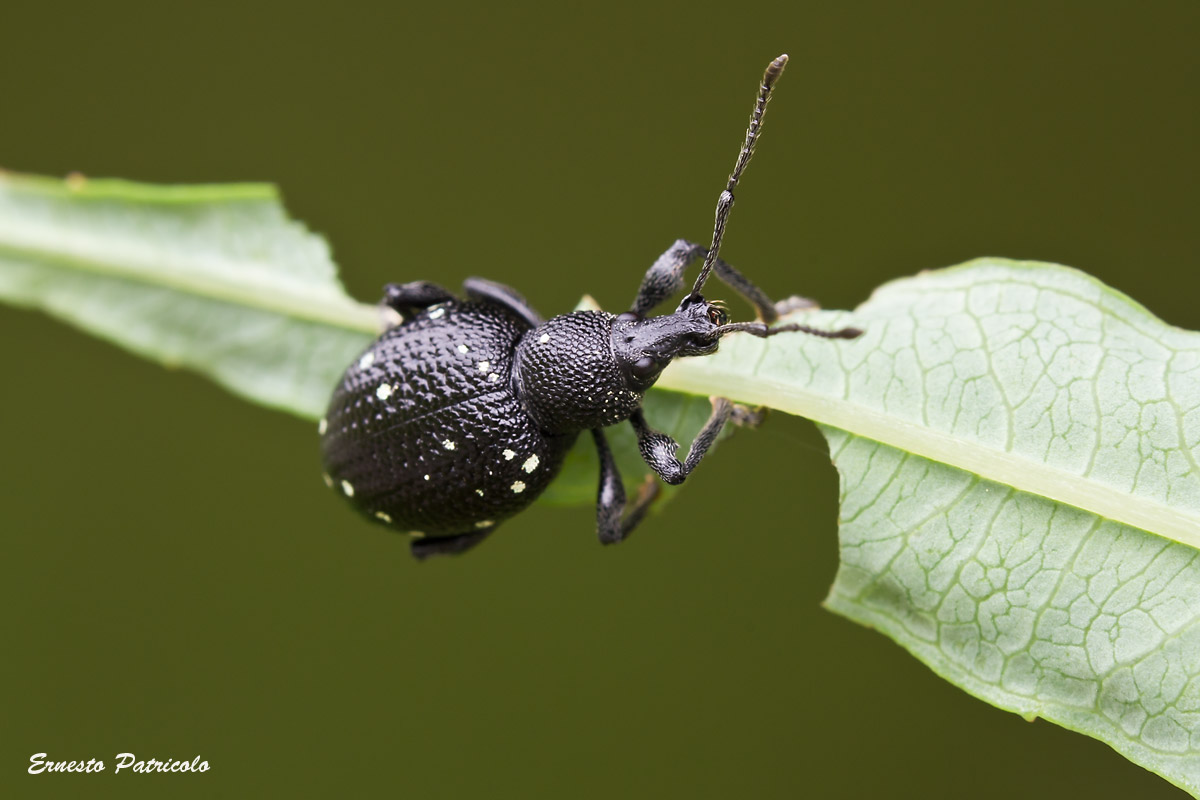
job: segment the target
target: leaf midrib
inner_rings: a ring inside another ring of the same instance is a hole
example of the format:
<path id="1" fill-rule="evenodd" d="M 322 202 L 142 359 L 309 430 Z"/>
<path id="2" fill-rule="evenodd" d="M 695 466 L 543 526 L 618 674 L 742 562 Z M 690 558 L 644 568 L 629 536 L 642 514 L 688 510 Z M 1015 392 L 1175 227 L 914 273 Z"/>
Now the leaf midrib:
<path id="1" fill-rule="evenodd" d="M 320 293 L 299 291 L 282 281 L 275 285 L 267 285 L 260 281 L 238 281 L 225 274 L 216 280 L 200 272 L 160 269 L 154 264 L 134 259 L 116 262 L 86 257 L 60 249 L 35 244 L 13 242 L 0 228 L 0 257 L 8 257 L 17 261 L 36 262 L 59 268 L 107 276 L 245 307 L 375 335 L 380 329 L 379 312 L 375 307 L 330 295 L 324 286 Z"/>
<path id="2" fill-rule="evenodd" d="M 747 375 L 722 369 L 720 365 L 699 366 L 696 359 L 684 359 L 671 363 L 656 386 L 696 394 L 723 394 L 736 401 L 764 405 L 804 417 L 979 476 L 984 479 L 1034 495 L 1045 497 L 1195 548 L 1200 548 L 1200 518 L 1146 497 L 1124 493 L 1088 477 L 923 426 L 848 400 L 836 399 L 755 374 Z"/>
<path id="3" fill-rule="evenodd" d="M 836 399 L 755 374 L 735 374 L 705 360 L 685 359 L 673 362 L 657 383 L 658 387 L 701 395 L 722 394 L 735 400 L 777 408 L 980 476 L 998 484 L 1062 503 L 1200 549 L 1200 518 L 1149 498 L 1127 494 L 1088 478 L 1041 462 L 928 428 L 847 400 Z M 49 246 L 14 241 L 0 230 L 0 255 L 77 271 L 103 275 L 355 331 L 375 334 L 379 325 L 378 310 L 347 297 L 297 291 L 286 286 L 286 280 L 269 287 L 260 282 L 232 280 L 229 273 L 214 279 L 201 273 L 178 270 L 165 271 L 134 259 L 119 263 L 75 254 Z"/>

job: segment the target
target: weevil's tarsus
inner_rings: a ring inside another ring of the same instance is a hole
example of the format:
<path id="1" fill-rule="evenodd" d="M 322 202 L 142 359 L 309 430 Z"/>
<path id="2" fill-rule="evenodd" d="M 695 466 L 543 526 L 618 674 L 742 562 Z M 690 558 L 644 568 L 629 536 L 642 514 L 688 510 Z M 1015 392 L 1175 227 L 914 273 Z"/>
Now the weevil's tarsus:
<path id="1" fill-rule="evenodd" d="M 739 427 L 756 428 L 762 424 L 768 415 L 769 409 L 765 406 L 750 406 L 734 403 L 728 423 Z"/>

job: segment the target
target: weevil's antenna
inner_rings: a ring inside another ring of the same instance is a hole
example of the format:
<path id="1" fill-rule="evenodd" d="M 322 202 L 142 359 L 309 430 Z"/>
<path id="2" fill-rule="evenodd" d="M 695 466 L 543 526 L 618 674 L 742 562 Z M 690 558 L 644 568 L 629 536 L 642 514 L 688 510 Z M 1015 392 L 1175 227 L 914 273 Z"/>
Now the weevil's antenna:
<path id="1" fill-rule="evenodd" d="M 711 245 L 690 295 L 694 297 L 699 294 L 717 259 L 726 223 L 734 202 L 733 190 L 737 185 L 743 172 L 753 156 L 754 148 L 761 133 L 763 118 L 775 84 L 781 75 L 788 61 L 788 54 L 782 54 L 771 62 L 764 73 L 758 97 L 751 117 L 745 140 L 725 189 L 720 195 L 716 209 L 714 231 Z"/>

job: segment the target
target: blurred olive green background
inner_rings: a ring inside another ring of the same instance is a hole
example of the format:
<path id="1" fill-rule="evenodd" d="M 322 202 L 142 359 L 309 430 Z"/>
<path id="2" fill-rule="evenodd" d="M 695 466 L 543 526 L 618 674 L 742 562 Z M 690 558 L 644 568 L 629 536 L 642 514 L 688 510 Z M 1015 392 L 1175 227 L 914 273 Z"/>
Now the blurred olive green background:
<path id="1" fill-rule="evenodd" d="M 415 564 L 404 540 L 362 522 L 321 485 L 313 425 L 244 403 L 191 374 L 166 371 L 33 313 L 0 308 L 4 360 L 2 492 L 4 653 L 0 793 L 8 797 L 171 796 L 633 797 L 1056 797 L 1181 797 L 1181 793 L 1094 741 L 993 709 L 945 683 L 889 641 L 819 608 L 836 567 L 837 476 L 812 425 L 783 415 L 722 445 L 675 502 L 622 547 L 599 547 L 590 510 L 532 509 L 467 558 Z M 118 176 L 156 182 L 277 181 L 293 214 L 330 239 L 350 292 L 372 301 L 384 282 L 483 275 L 517 286 L 544 313 L 567 311 L 585 291 L 612 309 L 630 302 L 644 269 L 677 236 L 708 240 L 714 202 L 734 158 L 763 65 L 781 51 L 792 55 L 728 232 L 724 254 L 772 294 L 807 293 L 830 307 L 854 307 L 881 281 L 987 254 L 1055 261 L 1086 269 L 1176 325 L 1200 329 L 1197 210 L 1200 169 L 1200 4 L 1161 1 L 1138 3 L 813 3 L 393 4 L 20 4 L 0 16 L 0 166 L 18 171 Z M 115 753 L 210 761 L 206 775 L 113 775 Z M 30 754 L 105 759 L 101 775 L 26 775 Z"/>

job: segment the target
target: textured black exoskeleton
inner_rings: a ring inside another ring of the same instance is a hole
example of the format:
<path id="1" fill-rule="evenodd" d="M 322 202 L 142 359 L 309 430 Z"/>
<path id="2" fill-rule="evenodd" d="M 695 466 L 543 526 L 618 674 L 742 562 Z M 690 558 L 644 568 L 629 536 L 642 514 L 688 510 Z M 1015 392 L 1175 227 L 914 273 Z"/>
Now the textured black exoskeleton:
<path id="1" fill-rule="evenodd" d="M 719 201 L 711 247 L 678 240 L 648 269 L 629 312 L 578 311 L 544 320 L 519 294 L 500 284 L 472 277 L 464 285 L 465 301 L 429 281 L 387 286 L 384 303 L 401 316 L 346 372 L 320 425 L 326 480 L 363 513 L 414 537 L 411 548 L 416 557 L 465 552 L 534 500 L 555 477 L 568 450 L 582 431 L 590 430 L 601 460 L 596 524 L 601 543 L 621 542 L 638 523 L 657 493 L 657 483 L 648 482 L 628 510 L 623 486 L 601 428 L 627 420 L 634 426 L 644 460 L 666 483 L 680 484 L 697 465 L 736 409 L 726 398 L 712 398 L 713 412 L 681 463 L 675 456 L 679 443 L 649 427 L 641 411 L 643 395 L 673 358 L 713 354 L 722 335 L 740 331 L 762 338 L 794 330 L 830 338 L 854 338 L 858 330 L 821 331 L 794 323 L 770 327 L 782 311 L 804 306 L 798 297 L 776 304 L 717 255 L 738 181 L 753 153 L 770 94 L 788 59 L 784 54 L 766 69 L 743 147 Z M 724 307 L 701 296 L 700 291 L 711 272 L 756 307 L 758 322 L 729 323 Z M 691 290 L 672 314 L 650 318 L 647 313 L 684 286 L 683 270 L 702 258 L 704 263 Z"/>

